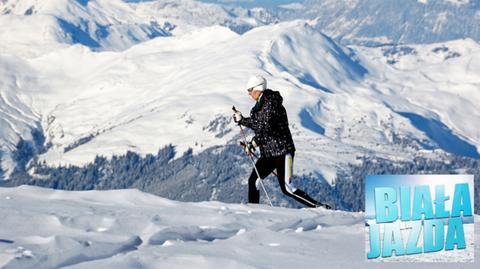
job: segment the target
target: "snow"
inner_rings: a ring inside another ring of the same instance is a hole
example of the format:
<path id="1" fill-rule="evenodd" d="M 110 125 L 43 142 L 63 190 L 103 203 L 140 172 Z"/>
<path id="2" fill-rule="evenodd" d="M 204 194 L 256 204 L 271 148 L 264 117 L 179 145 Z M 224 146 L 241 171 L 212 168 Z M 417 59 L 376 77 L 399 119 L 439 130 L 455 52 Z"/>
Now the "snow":
<path id="1" fill-rule="evenodd" d="M 302 1 L 303 9 L 286 9 L 278 7 L 272 12 L 278 16 L 279 20 L 308 19 L 317 21 L 314 27 L 343 44 L 352 44 L 372 46 L 405 43 L 427 44 L 448 41 L 466 37 L 474 38 L 478 43 L 480 39 L 480 33 L 475 15 L 478 10 L 478 1 L 460 0 L 439 0 L 435 1 L 421 0 L 396 1 L 372 0 L 325 0 L 321 1 L 315 0 Z M 436 27 L 438 16 L 443 13 L 448 14 L 442 22 L 442 27 Z M 383 36 L 388 42 L 378 40 Z"/>
<path id="2" fill-rule="evenodd" d="M 478 150 L 480 133 L 473 128 L 472 124 L 479 115 L 475 103 L 480 101 L 478 91 L 480 86 L 479 81 L 477 59 L 479 55 L 480 47 L 475 41 L 467 39 L 438 44 L 409 46 L 416 52 L 397 57 L 393 67 L 397 69 L 394 73 L 386 74 L 385 80 L 391 85 L 396 84 L 400 86 L 402 90 L 387 94 L 405 97 L 411 105 L 427 108 L 430 112 L 420 114 L 425 115 L 432 113 L 434 119 L 438 119 L 450 128 L 453 132 L 458 134 L 473 145 Z M 394 110 L 409 110 L 411 109 L 402 105 Z M 367 54 L 373 51 L 378 54 L 381 50 L 362 50 Z M 462 115 L 472 115 L 476 115 L 472 118 Z"/>
<path id="3" fill-rule="evenodd" d="M 469 4 L 470 2 L 470 0 L 443 0 L 446 2 L 458 5 L 462 5 Z"/>
<path id="4" fill-rule="evenodd" d="M 172 201 L 135 190 L 69 192 L 28 186 L 13 188 L 0 188 L 0 214 L 7 217 L 0 222 L 0 267 L 5 268 L 204 268 L 289 268 L 293 267 L 312 268 L 320 263 L 331 268 L 386 268 L 402 268 L 404 263 L 365 263 L 365 227 L 363 213 L 357 213 L 316 209 L 289 209 L 260 205 L 226 204 L 217 202 L 185 203 Z M 462 268 L 478 268 L 477 262 L 461 264 Z M 414 268 L 429 268 L 429 263 L 416 263 Z M 435 268 L 450 268 L 451 264 L 437 263 Z M 475 252 L 478 256 L 479 246 L 477 233 Z M 475 229 L 479 229 L 478 215 Z M 6 195 L 12 199 L 5 200 Z"/>
<path id="5" fill-rule="evenodd" d="M 10 0 L 0 2 L 0 21 L 2 25 L 10 25 L 0 30 L 0 36 L 3 42 L 0 46 L 3 52 L 30 57 L 35 57 L 63 47 L 68 44 L 82 44 L 98 51 L 110 50 L 119 51 L 127 49 L 136 44 L 158 37 L 167 37 L 173 35 L 181 35 L 207 26 L 222 25 L 237 29 L 249 29 L 254 25 L 263 25 L 254 18 L 240 16 L 231 13 L 218 5 L 203 3 L 191 0 L 182 0 L 138 1 L 137 3 L 119 0 L 70 1 L 64 0 L 50 0 L 46 1 L 30 0 Z"/>
<path id="6" fill-rule="evenodd" d="M 432 32 L 436 33 L 440 31 L 441 31 L 442 27 L 448 20 L 449 13 L 447 12 L 443 12 L 439 14 L 438 13 L 438 17 L 433 28 Z"/>
<path id="7" fill-rule="evenodd" d="M 280 8 L 287 9 L 300 10 L 305 9 L 305 5 L 304 7 L 301 3 L 296 2 L 298 3 L 292 3 L 281 5 L 279 5 Z"/>

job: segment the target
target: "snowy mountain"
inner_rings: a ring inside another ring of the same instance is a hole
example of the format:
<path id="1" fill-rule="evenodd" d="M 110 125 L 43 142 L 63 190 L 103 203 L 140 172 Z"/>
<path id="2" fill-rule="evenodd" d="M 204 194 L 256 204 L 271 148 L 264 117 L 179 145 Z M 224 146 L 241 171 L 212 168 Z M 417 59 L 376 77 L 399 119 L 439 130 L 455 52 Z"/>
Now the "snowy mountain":
<path id="1" fill-rule="evenodd" d="M 231 0 L 227 1 L 203 0 L 203 2 L 214 2 L 222 5 L 228 9 L 236 6 L 249 7 L 257 6 L 267 10 L 271 16 L 280 21 L 285 21 L 299 19 L 311 20 L 315 27 L 343 45 L 352 44 L 374 46 L 386 44 L 433 43 L 449 41 L 468 37 L 480 42 L 480 0 L 407 0 L 403 1 L 385 0 L 328 0 L 242 1 Z"/>
<path id="2" fill-rule="evenodd" d="M 0 267 L 5 268 L 216 268 L 310 268 L 322 265 L 331 268 L 404 268 L 404 263 L 366 263 L 365 258 L 365 227 L 363 214 L 319 209 L 290 209 L 260 205 L 227 204 L 218 202 L 184 203 L 169 200 L 134 190 L 71 192 L 23 186 L 16 188 L 0 188 L 0 214 L 7 217 L 0 222 Z M 470 257 L 479 255 L 478 232 L 475 247 L 468 245 Z M 478 258 L 475 263 L 461 263 L 462 268 L 478 268 Z M 452 268 L 452 263 L 434 263 L 435 268 Z M 432 268 L 430 263 L 416 263 L 414 268 Z M 434 253 L 424 254 L 438 262 L 442 259 Z M 479 230 L 478 215 L 474 229 Z M 447 255 L 455 255 L 459 250 L 453 250 Z"/>
<path id="3" fill-rule="evenodd" d="M 242 33 L 256 26 L 269 23 L 268 18 L 256 19 L 254 15 L 258 12 L 251 14 L 249 10 L 240 8 L 236 11 L 245 15 L 236 14 L 218 5 L 203 3 L 191 0 L 171 1 L 172 0 L 134 2 L 118 0 L 97 0 L 93 1 L 83 0 L 50 0 L 46 1 L 32 0 L 5 0 L 0 2 L 0 24 L 10 26 L 1 28 L 0 37 L 4 41 L 0 45 L 1 51 L 21 56 L 37 56 L 55 50 L 67 47 L 72 44 L 81 44 L 93 50 L 124 50 L 136 44 L 158 37 L 182 34 L 203 27 L 217 25 L 225 26 L 237 32 Z"/>
<path id="4" fill-rule="evenodd" d="M 389 0 L 307 0 L 272 8 L 271 12 L 281 20 L 300 19 L 307 19 L 314 20 L 316 28 L 343 44 L 359 44 L 370 45 L 385 44 L 434 43 L 466 38 L 470 38 L 480 42 L 480 0 L 405 0 L 401 1 Z"/>
<path id="5" fill-rule="evenodd" d="M 479 44 L 469 40 L 422 46 L 404 48 L 359 48 L 355 50 L 343 48 L 302 20 L 255 28 L 241 36 L 220 26 L 204 28 L 185 35 L 153 39 L 121 52 L 94 52 L 81 45 L 75 45 L 33 58 L 2 56 L 2 95 L 4 152 L 2 164 L 6 171 L 12 162 L 11 154 L 21 138 L 31 142 L 41 154 L 38 158 L 52 165 L 65 164 L 81 165 L 93 161 L 96 155 L 112 156 L 130 150 L 144 154 L 156 152 L 159 148 L 172 143 L 180 154 L 191 148 L 197 154 L 210 146 L 226 144 L 238 134 L 230 116 L 233 103 L 246 114 L 252 104 L 242 87 L 250 73 L 260 73 L 266 77 L 271 87 L 280 91 L 284 97 L 294 137 L 299 153 L 295 158 L 299 175 L 317 171 L 326 181 L 333 182 L 337 169 L 348 163 L 355 163 L 358 156 L 373 155 L 389 159 L 403 160 L 419 156 L 438 156 L 443 151 L 477 158 L 480 134 L 471 124 L 480 116 L 475 104 L 479 101 L 478 86 L 478 70 Z M 31 134 L 32 129 L 44 136 L 36 139 Z M 448 79 L 442 74 L 452 74 Z"/>

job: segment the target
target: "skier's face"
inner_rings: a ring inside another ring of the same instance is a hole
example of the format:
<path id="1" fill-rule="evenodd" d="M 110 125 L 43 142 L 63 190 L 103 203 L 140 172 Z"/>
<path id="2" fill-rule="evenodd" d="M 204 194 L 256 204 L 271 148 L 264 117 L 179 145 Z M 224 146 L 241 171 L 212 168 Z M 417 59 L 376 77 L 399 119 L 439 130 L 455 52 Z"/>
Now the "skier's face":
<path id="1" fill-rule="evenodd" d="M 257 101 L 259 96 L 260 96 L 262 92 L 260 91 L 250 91 L 248 92 L 250 96 L 253 100 Z"/>

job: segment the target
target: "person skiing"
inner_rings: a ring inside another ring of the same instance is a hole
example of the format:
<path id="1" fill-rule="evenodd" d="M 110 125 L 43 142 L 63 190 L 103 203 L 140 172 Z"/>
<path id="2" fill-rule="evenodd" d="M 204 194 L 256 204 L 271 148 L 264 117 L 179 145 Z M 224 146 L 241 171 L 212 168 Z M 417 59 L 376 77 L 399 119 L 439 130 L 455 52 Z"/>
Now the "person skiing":
<path id="1" fill-rule="evenodd" d="M 284 194 L 309 207 L 317 207 L 322 206 L 330 209 L 328 205 L 319 203 L 303 191 L 295 187 L 292 181 L 293 177 L 293 164 L 295 148 L 291 133 L 288 124 L 288 119 L 285 107 L 282 104 L 283 99 L 279 92 L 267 88 L 267 82 L 265 78 L 257 74 L 249 79 L 246 87 L 249 95 L 256 102 L 250 113 L 250 117 L 244 117 L 240 111 L 235 111 L 233 118 L 237 124 L 244 126 L 253 130 L 255 134 L 251 141 L 243 145 L 246 153 L 250 155 L 254 153 L 256 147 L 260 148 L 260 156 L 255 165 L 262 180 L 276 169 L 278 181 L 281 189 Z M 259 203 L 260 193 L 256 186 L 257 174 L 254 167 L 248 181 L 248 199 L 249 203 Z"/>

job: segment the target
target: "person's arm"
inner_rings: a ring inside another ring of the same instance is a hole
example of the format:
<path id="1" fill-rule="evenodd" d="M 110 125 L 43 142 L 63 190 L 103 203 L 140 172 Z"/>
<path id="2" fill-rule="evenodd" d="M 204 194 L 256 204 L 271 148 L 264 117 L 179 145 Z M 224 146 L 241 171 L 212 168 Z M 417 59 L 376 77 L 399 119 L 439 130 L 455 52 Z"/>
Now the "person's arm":
<path id="1" fill-rule="evenodd" d="M 257 118 L 247 117 L 243 117 L 238 123 L 255 131 L 264 129 L 269 127 L 272 123 L 272 119 L 276 118 L 275 117 L 275 108 L 273 103 L 271 102 L 266 102 L 264 105 L 263 110 L 262 108 L 261 116 Z"/>
<path id="2" fill-rule="evenodd" d="M 254 129 L 252 128 L 254 120 L 250 117 L 242 117 L 240 121 L 239 120 L 239 124 L 251 129 Z"/>

